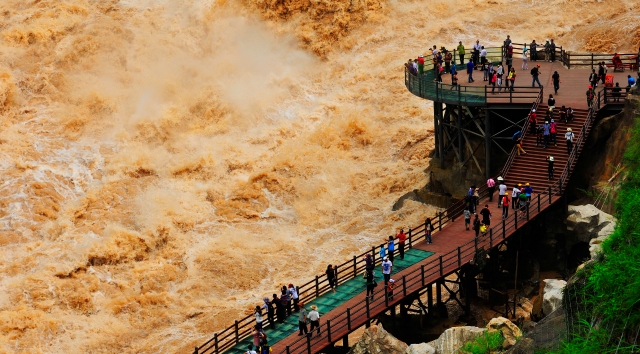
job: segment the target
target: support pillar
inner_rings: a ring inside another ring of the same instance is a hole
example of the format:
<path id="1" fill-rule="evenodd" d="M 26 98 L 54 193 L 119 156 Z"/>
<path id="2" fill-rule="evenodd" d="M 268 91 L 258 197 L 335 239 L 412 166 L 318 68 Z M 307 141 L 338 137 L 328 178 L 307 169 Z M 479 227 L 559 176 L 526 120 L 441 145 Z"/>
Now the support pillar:
<path id="1" fill-rule="evenodd" d="M 485 127 L 484 131 L 485 135 L 485 178 L 490 178 L 491 168 L 491 133 L 490 114 L 490 110 L 485 108 Z"/>
<path id="2" fill-rule="evenodd" d="M 458 132 L 457 136 L 458 142 L 458 152 L 459 150 L 460 159 L 459 163 L 462 163 L 464 160 L 463 140 L 462 133 L 462 105 L 458 105 L 457 108 L 457 128 Z"/>
<path id="3" fill-rule="evenodd" d="M 440 168 L 444 169 L 444 160 L 445 156 L 444 149 L 444 135 L 443 131 L 444 127 L 440 124 L 439 125 L 439 131 L 438 148 L 440 156 Z M 442 113 L 443 109 L 443 104 L 440 102 L 434 102 L 434 119 L 439 120 L 440 123 L 442 123 L 443 115 Z"/>
<path id="4" fill-rule="evenodd" d="M 438 305 L 442 302 L 441 289 L 441 279 L 438 279 L 436 282 L 436 304 Z"/>
<path id="5" fill-rule="evenodd" d="M 433 286 L 431 283 L 427 288 L 427 302 L 428 300 L 427 307 L 429 316 L 432 316 L 433 314 L 434 309 L 433 302 Z"/>
<path id="6" fill-rule="evenodd" d="M 345 335 L 342 339 L 342 346 L 345 348 L 349 348 L 349 340 L 348 335 Z"/>

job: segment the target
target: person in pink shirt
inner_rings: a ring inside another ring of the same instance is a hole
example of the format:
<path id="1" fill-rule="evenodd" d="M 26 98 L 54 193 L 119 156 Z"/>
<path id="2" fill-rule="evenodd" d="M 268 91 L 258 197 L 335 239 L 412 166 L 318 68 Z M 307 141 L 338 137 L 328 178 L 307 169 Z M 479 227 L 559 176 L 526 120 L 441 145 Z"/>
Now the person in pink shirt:
<path id="1" fill-rule="evenodd" d="M 495 182 L 493 178 L 489 178 L 487 181 L 487 185 L 489 193 L 489 201 L 492 201 L 493 196 L 495 189 Z"/>

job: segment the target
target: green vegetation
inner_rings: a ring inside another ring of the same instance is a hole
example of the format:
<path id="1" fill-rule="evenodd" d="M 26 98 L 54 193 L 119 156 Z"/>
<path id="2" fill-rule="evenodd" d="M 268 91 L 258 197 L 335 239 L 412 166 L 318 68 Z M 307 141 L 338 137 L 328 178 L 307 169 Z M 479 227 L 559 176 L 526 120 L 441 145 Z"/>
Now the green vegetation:
<path id="1" fill-rule="evenodd" d="M 504 338 L 500 332 L 491 332 L 485 331 L 482 336 L 477 337 L 474 341 L 466 343 L 462 348 L 462 352 L 476 354 L 488 354 L 501 348 Z"/>
<path id="2" fill-rule="evenodd" d="M 640 328 L 640 119 L 636 119 L 624 158 L 627 175 L 619 190 L 619 196 L 616 202 L 616 214 L 618 221 L 615 231 L 603 245 L 603 255 L 601 259 L 576 274 L 574 283 L 565 289 L 564 302 L 568 315 L 570 339 L 556 352 L 566 354 L 609 353 L 640 353 L 640 339 L 638 335 Z"/>

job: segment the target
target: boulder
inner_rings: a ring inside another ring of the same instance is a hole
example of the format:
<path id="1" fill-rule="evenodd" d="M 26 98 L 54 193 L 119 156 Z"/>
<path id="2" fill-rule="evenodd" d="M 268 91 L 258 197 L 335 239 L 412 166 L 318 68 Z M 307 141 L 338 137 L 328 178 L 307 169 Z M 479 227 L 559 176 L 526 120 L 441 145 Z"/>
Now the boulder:
<path id="1" fill-rule="evenodd" d="M 377 325 L 373 325 L 369 328 L 365 330 L 358 342 L 349 350 L 348 354 L 375 354 L 379 353 L 400 354 L 405 354 L 408 347 L 407 344 L 399 340 L 385 330 L 381 324 Z"/>
<path id="2" fill-rule="evenodd" d="M 406 354 L 434 354 L 436 353 L 435 348 L 430 345 L 426 343 L 422 343 L 418 344 L 413 344 L 408 347 L 405 353 Z"/>
<path id="3" fill-rule="evenodd" d="M 593 205 L 588 204 L 586 205 L 579 205 L 575 206 L 571 205 L 568 208 L 568 216 L 565 222 L 569 231 L 573 231 L 578 241 L 588 243 L 591 239 L 603 236 L 609 236 L 615 228 L 616 222 L 615 217 L 600 210 Z"/>
<path id="4" fill-rule="evenodd" d="M 518 306 L 516 308 L 516 318 L 518 319 L 522 317 L 523 321 L 527 321 L 531 320 L 531 314 L 533 311 L 533 304 L 529 299 L 525 298 L 520 298 L 518 302 Z"/>
<path id="5" fill-rule="evenodd" d="M 536 351 L 534 340 L 530 338 L 524 338 L 514 345 L 511 349 L 506 352 L 509 354 L 534 354 Z"/>
<path id="6" fill-rule="evenodd" d="M 467 342 L 472 341 L 484 333 L 487 329 L 470 326 L 463 326 L 461 327 L 452 327 L 443 332 L 433 345 L 435 347 L 436 353 L 457 353 L 460 348 Z"/>
<path id="7" fill-rule="evenodd" d="M 595 259 L 596 258 L 598 254 L 602 252 L 602 246 L 601 244 L 610 236 L 608 235 L 604 235 L 591 239 L 589 242 L 589 250 L 591 259 Z"/>
<path id="8" fill-rule="evenodd" d="M 493 318 L 487 325 L 488 332 L 494 332 L 498 331 L 502 333 L 504 340 L 502 345 L 503 349 L 508 349 L 515 345 L 517 341 L 522 335 L 522 331 L 514 324 L 509 320 L 503 317 Z"/>
<path id="9" fill-rule="evenodd" d="M 542 307 L 545 315 L 549 315 L 551 313 L 557 308 L 561 306 L 563 296 L 562 291 L 568 282 L 563 280 L 551 279 L 546 279 L 542 281 L 544 285 L 543 296 L 543 303 Z"/>

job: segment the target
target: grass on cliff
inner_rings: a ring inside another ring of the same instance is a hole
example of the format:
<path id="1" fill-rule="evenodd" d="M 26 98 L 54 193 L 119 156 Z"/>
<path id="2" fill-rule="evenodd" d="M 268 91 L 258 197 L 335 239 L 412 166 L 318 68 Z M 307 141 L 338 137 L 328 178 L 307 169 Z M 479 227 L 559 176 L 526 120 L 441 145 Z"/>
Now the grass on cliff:
<path id="1" fill-rule="evenodd" d="M 498 349 L 500 349 L 504 340 L 503 335 L 499 332 L 492 332 L 486 331 L 478 337 L 473 341 L 465 343 L 465 344 L 461 349 L 462 353 L 481 354 L 488 354 L 494 352 Z"/>
<path id="2" fill-rule="evenodd" d="M 569 314 L 573 313 L 573 318 L 570 323 L 574 326 L 569 341 L 564 343 L 558 353 L 574 354 L 601 353 L 640 353 L 640 255 L 640 117 L 636 119 L 624 157 L 624 163 L 627 169 L 627 176 L 620 189 L 616 203 L 616 216 L 618 221 L 615 231 L 603 244 L 603 255 L 600 260 L 577 274 L 574 286 L 568 287 L 565 292 L 565 305 Z"/>

